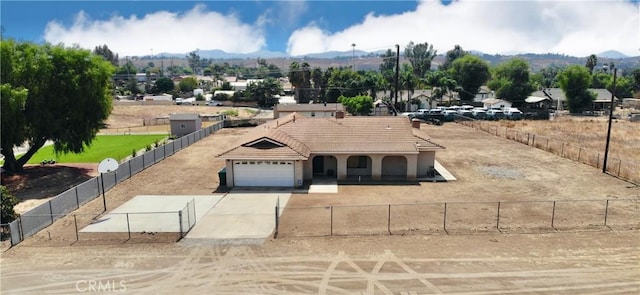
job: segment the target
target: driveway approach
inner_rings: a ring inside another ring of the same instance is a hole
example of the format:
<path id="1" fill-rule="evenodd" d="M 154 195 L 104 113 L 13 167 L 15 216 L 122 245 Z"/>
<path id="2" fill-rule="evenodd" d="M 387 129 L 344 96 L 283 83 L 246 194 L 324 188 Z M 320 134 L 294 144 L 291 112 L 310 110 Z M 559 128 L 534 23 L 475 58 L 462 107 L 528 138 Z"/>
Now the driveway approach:
<path id="1" fill-rule="evenodd" d="M 261 243 L 272 235 L 275 225 L 275 208 L 279 202 L 281 212 L 291 196 L 291 191 L 270 191 L 266 192 L 252 191 L 239 191 L 235 190 L 223 196 L 219 202 L 203 216 L 199 220 L 183 241 L 186 243 L 193 242 L 234 243 Z"/>

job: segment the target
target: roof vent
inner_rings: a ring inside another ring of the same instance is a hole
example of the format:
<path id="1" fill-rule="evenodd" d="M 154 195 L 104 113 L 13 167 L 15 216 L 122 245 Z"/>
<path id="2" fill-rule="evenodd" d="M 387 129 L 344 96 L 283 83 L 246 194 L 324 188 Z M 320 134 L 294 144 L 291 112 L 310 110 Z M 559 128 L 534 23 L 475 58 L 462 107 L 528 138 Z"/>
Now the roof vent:
<path id="1" fill-rule="evenodd" d="M 336 111 L 335 116 L 336 119 L 340 119 L 344 118 L 344 112 L 342 111 Z"/>
<path id="2" fill-rule="evenodd" d="M 421 123 L 419 119 L 412 119 L 411 122 L 412 127 L 418 129 L 420 129 L 420 123 Z"/>

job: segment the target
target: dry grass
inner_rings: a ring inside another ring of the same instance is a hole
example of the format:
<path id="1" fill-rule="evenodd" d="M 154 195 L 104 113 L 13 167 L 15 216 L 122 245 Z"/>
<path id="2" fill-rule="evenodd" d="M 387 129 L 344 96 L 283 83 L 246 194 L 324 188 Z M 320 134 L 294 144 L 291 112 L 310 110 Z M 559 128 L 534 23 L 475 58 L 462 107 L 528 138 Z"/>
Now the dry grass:
<path id="1" fill-rule="evenodd" d="M 220 114 L 227 110 L 233 109 L 238 110 L 238 118 L 247 118 L 252 117 L 255 113 L 254 109 L 244 108 L 221 107 L 199 106 L 165 105 L 114 105 L 113 109 L 106 123 L 109 129 L 134 127 L 143 126 L 144 120 L 150 120 L 156 118 L 168 117 L 172 113 L 198 113 L 203 115 L 208 114 Z"/>
<path id="2" fill-rule="evenodd" d="M 548 138 L 552 140 L 565 142 L 567 145 L 581 147 L 586 150 L 603 154 L 605 149 L 608 122 L 605 117 L 588 118 L 563 116 L 550 121 L 504 121 L 500 122 L 500 126 L 534 134 L 537 136 Z M 610 157 L 613 158 L 636 162 L 640 165 L 640 130 L 640 125 L 636 122 L 630 122 L 626 120 L 613 120 L 609 152 Z"/>

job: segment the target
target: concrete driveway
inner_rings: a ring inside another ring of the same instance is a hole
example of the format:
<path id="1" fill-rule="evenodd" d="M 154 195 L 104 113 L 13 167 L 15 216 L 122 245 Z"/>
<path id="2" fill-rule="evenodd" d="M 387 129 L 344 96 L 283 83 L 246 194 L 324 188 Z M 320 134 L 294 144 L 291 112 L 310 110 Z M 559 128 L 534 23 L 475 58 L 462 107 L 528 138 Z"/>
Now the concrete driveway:
<path id="1" fill-rule="evenodd" d="M 221 197 L 223 198 L 218 203 L 198 220 L 196 224 L 183 240 L 188 243 L 202 241 L 221 243 L 261 243 L 272 235 L 275 227 L 275 207 L 279 200 L 281 214 L 291 195 L 291 191 L 233 191 Z"/>

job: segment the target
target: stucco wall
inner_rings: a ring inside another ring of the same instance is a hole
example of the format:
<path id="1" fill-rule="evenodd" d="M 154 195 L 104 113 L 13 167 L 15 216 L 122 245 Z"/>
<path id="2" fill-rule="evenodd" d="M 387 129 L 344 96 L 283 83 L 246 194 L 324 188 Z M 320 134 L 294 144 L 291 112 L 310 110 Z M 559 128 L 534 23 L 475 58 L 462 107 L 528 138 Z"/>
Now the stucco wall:
<path id="1" fill-rule="evenodd" d="M 429 171 L 434 165 L 435 159 L 435 151 L 424 151 L 419 153 L 418 158 L 418 177 L 425 177 Z"/>

